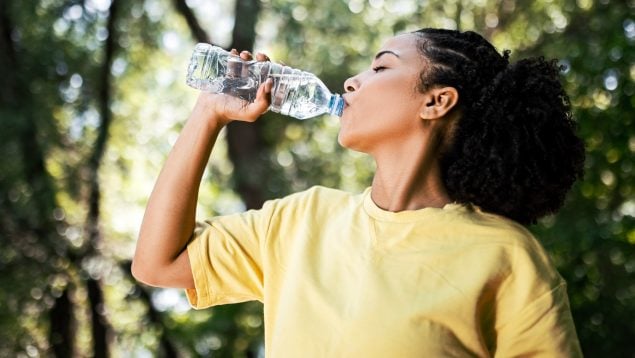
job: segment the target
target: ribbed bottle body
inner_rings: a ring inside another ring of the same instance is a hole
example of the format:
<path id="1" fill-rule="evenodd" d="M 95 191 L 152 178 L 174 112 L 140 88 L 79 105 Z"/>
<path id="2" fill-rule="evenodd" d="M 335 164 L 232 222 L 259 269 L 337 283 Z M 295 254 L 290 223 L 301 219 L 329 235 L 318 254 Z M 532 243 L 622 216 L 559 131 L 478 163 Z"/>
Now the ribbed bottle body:
<path id="1" fill-rule="evenodd" d="M 305 119 L 328 113 L 333 115 L 340 116 L 343 105 L 343 99 L 337 94 L 332 94 L 319 78 L 310 73 L 271 62 L 245 61 L 221 48 L 207 44 L 197 44 L 190 61 L 186 82 L 189 86 L 204 91 L 228 94 L 253 103 L 258 88 L 268 77 L 273 79 L 270 110 L 300 119 Z"/>

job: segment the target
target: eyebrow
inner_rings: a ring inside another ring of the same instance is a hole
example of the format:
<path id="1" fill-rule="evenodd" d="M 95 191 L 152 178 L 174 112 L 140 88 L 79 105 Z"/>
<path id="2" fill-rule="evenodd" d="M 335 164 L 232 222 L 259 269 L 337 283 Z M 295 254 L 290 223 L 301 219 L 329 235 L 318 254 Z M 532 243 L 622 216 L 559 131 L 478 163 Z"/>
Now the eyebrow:
<path id="1" fill-rule="evenodd" d="M 375 59 L 376 60 L 378 59 L 385 54 L 391 54 L 399 58 L 400 56 L 394 52 L 389 50 L 384 50 L 386 51 L 382 51 L 376 54 Z"/>

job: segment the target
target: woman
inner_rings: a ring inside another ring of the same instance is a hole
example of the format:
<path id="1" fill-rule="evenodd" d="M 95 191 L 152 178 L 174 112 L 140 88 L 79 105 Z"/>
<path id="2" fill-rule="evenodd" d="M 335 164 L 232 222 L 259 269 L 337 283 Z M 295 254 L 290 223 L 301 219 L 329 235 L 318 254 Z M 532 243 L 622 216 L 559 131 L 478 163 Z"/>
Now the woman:
<path id="1" fill-rule="evenodd" d="M 425 29 L 391 38 L 376 55 L 370 69 L 346 80 L 339 142 L 344 146 L 373 156 L 377 169 L 370 188 L 360 195 L 319 187 L 266 203 L 261 210 L 210 219 L 195 229 L 195 207 L 200 179 L 220 129 L 233 119 L 253 121 L 268 108 L 271 81 L 261 86 L 254 104 L 221 95 L 202 93 L 166 163 L 148 203 L 133 264 L 134 277 L 150 285 L 186 288 L 190 303 L 197 308 L 249 300 L 264 301 L 266 355 L 274 357 L 320 356 L 327 357 L 545 356 L 581 356 L 568 304 L 565 284 L 541 246 L 523 226 L 559 209 L 572 183 L 581 176 L 584 157 L 583 145 L 575 134 L 567 99 L 558 79 L 559 68 L 552 62 L 532 58 L 509 65 L 507 51 L 500 55 L 491 44 L 473 32 Z"/>

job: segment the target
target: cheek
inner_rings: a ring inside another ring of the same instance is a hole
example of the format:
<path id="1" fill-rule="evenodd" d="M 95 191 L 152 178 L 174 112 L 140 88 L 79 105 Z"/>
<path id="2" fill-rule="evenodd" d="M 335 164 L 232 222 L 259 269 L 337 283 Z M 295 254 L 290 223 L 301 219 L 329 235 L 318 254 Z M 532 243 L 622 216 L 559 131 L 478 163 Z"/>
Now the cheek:
<path id="1" fill-rule="evenodd" d="M 397 78 L 382 84 L 374 83 L 367 88 L 359 104 L 363 109 L 366 116 L 388 117 L 401 116 L 404 112 L 411 111 L 416 100 L 413 92 L 414 84 L 411 88 L 402 78 Z"/>
<path id="2" fill-rule="evenodd" d="M 413 98 L 413 94 L 408 86 L 403 85 L 404 81 L 392 81 L 383 83 L 379 86 L 374 83 L 365 87 L 358 95 L 355 102 L 346 109 L 341 119 L 338 141 L 342 146 L 352 149 L 367 152 L 378 143 L 402 138 L 411 134 L 420 123 L 418 113 L 419 107 L 417 98 Z"/>

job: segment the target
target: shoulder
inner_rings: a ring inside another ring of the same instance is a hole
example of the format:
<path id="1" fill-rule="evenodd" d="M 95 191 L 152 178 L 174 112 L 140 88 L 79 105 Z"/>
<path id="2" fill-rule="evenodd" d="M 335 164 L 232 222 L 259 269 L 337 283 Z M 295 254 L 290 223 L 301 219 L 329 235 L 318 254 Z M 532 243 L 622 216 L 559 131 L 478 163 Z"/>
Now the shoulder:
<path id="1" fill-rule="evenodd" d="M 502 216 L 476 210 L 464 213 L 464 231 L 475 235 L 470 239 L 477 241 L 479 246 L 488 245 L 488 250 L 471 250 L 481 253 L 480 269 L 488 272 L 497 284 L 491 286 L 496 308 L 495 325 L 497 329 L 507 326 L 521 325 L 544 316 L 553 308 L 568 310 L 566 282 L 559 273 L 549 254 L 533 233 L 524 226 Z M 488 257 L 487 253 L 496 253 Z"/>
<path id="2" fill-rule="evenodd" d="M 536 250 L 541 251 L 542 247 L 533 234 L 527 227 L 515 221 L 504 216 L 484 211 L 478 207 L 473 205 L 461 205 L 461 209 L 457 210 L 458 221 L 462 223 L 464 231 L 470 232 L 473 235 L 480 236 L 484 235 L 502 243 L 507 243 L 513 246 L 532 251 Z"/>
<path id="3" fill-rule="evenodd" d="M 508 273 L 501 283 L 499 295 L 499 303 L 506 307 L 507 312 L 501 312 L 502 320 L 511 320 L 511 316 L 544 297 L 548 296 L 563 289 L 566 296 L 566 283 L 559 273 L 548 252 L 534 235 L 524 226 L 506 218 L 498 215 L 486 213 L 479 213 L 479 226 L 488 227 L 497 242 L 504 243 L 508 253 L 507 257 Z"/>
<path id="4" fill-rule="evenodd" d="M 199 223 L 196 232 L 200 232 L 211 224 L 228 226 L 245 225 L 252 227 L 258 227 L 267 231 L 271 225 L 291 224 L 302 218 L 310 219 L 320 217 L 321 213 L 325 215 L 329 213 L 336 214 L 336 210 L 344 208 L 350 208 L 353 203 L 361 201 L 362 194 L 356 194 L 320 186 L 315 186 L 306 190 L 294 193 L 281 198 L 267 200 L 260 209 L 251 209 L 245 212 L 216 216 Z"/>
<path id="5" fill-rule="evenodd" d="M 498 222 L 498 230 L 507 234 L 509 239 L 513 241 L 514 253 L 512 266 L 517 275 L 521 275 L 525 274 L 530 275 L 536 275 L 541 279 L 551 288 L 558 286 L 563 282 L 554 265 L 549 254 L 534 234 L 526 227 L 514 221 L 498 215 L 492 214 L 487 214 L 494 220 Z"/>
<path id="6" fill-rule="evenodd" d="M 449 218 L 453 224 L 453 228 L 460 236 L 479 243 L 493 243 L 505 246 L 525 248 L 530 249 L 535 247 L 537 242 L 535 237 L 526 227 L 515 221 L 503 216 L 484 211 L 475 205 L 463 204 L 451 204 L 451 210 L 449 210 Z"/>
<path id="7" fill-rule="evenodd" d="M 505 267 L 510 279 L 519 283 L 529 284 L 531 282 L 535 283 L 534 289 L 540 289 L 544 292 L 560 285 L 563 281 L 551 259 L 550 255 L 532 232 L 524 226 L 503 216 L 482 211 L 476 207 L 467 206 L 455 213 L 458 217 L 453 229 L 460 231 L 459 236 L 468 241 L 472 245 L 494 247 L 498 253 L 496 267 L 500 268 Z"/>

